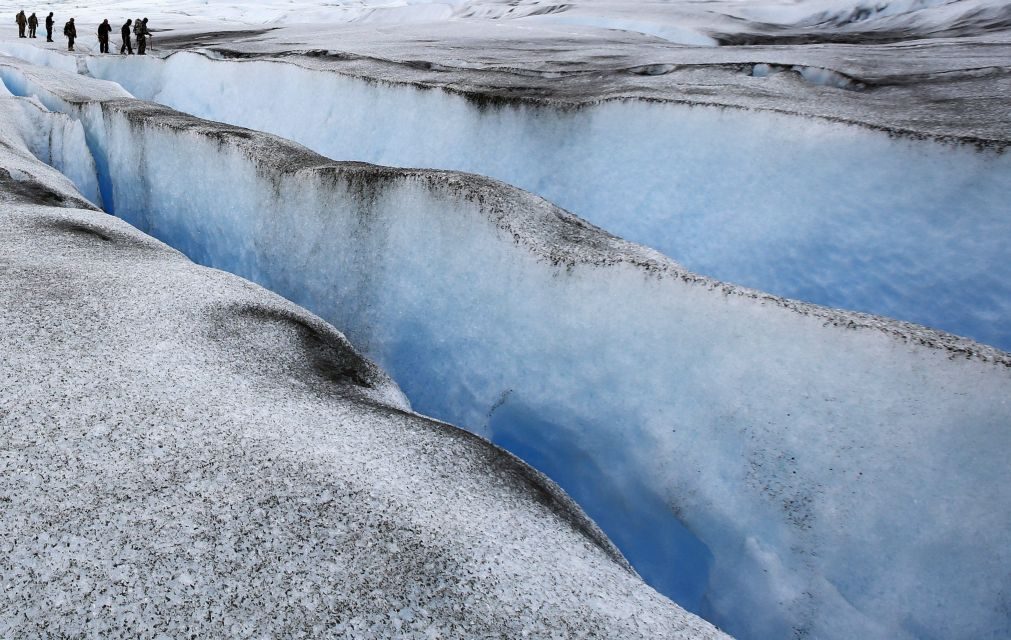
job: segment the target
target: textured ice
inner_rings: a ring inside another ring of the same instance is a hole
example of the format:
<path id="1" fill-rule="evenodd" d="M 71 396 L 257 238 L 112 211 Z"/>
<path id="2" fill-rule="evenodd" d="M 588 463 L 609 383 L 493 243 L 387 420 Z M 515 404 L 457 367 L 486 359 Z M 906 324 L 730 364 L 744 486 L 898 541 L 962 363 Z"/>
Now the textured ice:
<path id="1" fill-rule="evenodd" d="M 288 55 L 284 37 L 315 44 L 320 35 L 294 28 L 215 41 L 182 36 L 170 46 L 203 46 L 205 55 L 183 51 L 162 60 L 69 57 L 19 44 L 4 47 L 22 57 L 116 81 L 135 94 L 200 116 L 267 131 L 295 140 L 329 157 L 398 166 L 464 170 L 494 177 L 542 196 L 622 237 L 654 247 L 696 272 L 787 297 L 924 324 L 1006 349 L 1011 348 L 1011 259 L 1006 195 L 1011 189 L 1011 157 L 1003 150 L 1011 131 L 1010 112 L 985 96 L 992 91 L 1006 105 L 1011 75 L 985 72 L 1011 55 L 1008 44 L 975 48 L 958 45 L 908 47 L 820 48 L 802 51 L 750 47 L 699 54 L 697 49 L 580 39 L 562 41 L 603 55 L 605 64 L 582 52 L 575 70 L 567 59 L 536 62 L 532 55 L 552 42 L 507 29 L 506 35 L 452 25 L 427 30 L 462 48 L 425 46 L 419 53 L 414 33 L 342 33 L 339 44 L 351 59 L 320 49 L 311 56 Z M 494 89 L 511 83 L 533 101 L 511 102 Z M 491 62 L 480 63 L 484 43 L 494 46 Z M 884 132 L 839 125 L 837 120 L 856 122 Z M 239 54 L 267 59 L 234 60 Z M 790 117 L 792 111 L 819 119 Z"/>
<path id="2" fill-rule="evenodd" d="M 0 637 L 305 637 L 410 638 L 503 637 L 720 638 L 724 635 L 643 584 L 603 535 L 553 483 L 509 454 L 454 427 L 411 413 L 399 388 L 329 325 L 285 300 L 233 275 L 196 266 L 177 252 L 85 203 L 68 179 L 34 159 L 9 126 L 25 101 L 0 98 L 0 459 Z"/>
<path id="3" fill-rule="evenodd" d="M 16 98 L 4 87 L 0 87 L 0 137 L 9 145 L 30 153 L 71 180 L 79 192 L 92 202 L 101 205 L 96 168 L 91 153 L 87 147 L 83 128 L 80 122 L 61 113 L 52 113 L 36 99 Z"/>
<path id="4" fill-rule="evenodd" d="M 792 302 L 692 275 L 655 252 L 619 240 L 530 194 L 478 176 L 430 170 L 402 170 L 333 161 L 269 135 L 193 118 L 153 104 L 127 99 L 80 103 L 84 91 L 76 77 L 6 63 L 0 73 L 13 91 L 37 94 L 44 104 L 82 118 L 115 213 L 206 264 L 245 276 L 326 317 L 390 371 L 417 409 L 466 425 L 533 461 L 576 497 L 649 580 L 742 637 L 892 638 L 922 637 L 970 638 L 1007 635 L 1009 468 L 1011 355 L 925 328 Z"/>
<path id="5" fill-rule="evenodd" d="M 68 108 L 68 97 L 116 97 L 40 74 L 29 83 L 8 72 L 16 93 L 38 91 L 48 107 L 84 116 L 109 210 L 119 210 L 202 260 L 247 274 L 325 313 L 391 366 L 413 399 L 496 439 L 569 486 L 653 584 L 745 637 L 1006 637 L 1007 617 L 1008 478 L 998 459 L 1008 451 L 1007 370 L 971 359 L 1004 363 L 1009 356 L 921 328 L 791 303 L 693 276 L 654 254 L 616 242 L 536 199 L 466 175 L 335 165 L 242 130 L 206 125 L 138 105 Z M 1007 3 L 990 1 L 614 2 L 370 2 L 320 6 L 312 2 L 188 3 L 75 2 L 79 24 L 117 12 L 148 13 L 158 27 L 156 54 L 198 48 L 214 62 L 186 55 L 125 63 L 56 54 L 60 46 L 4 44 L 5 50 L 55 67 L 120 80 L 136 93 L 214 118 L 282 133 L 334 157 L 477 171 L 509 180 L 591 218 L 566 197 L 606 203 L 597 222 L 630 238 L 681 242 L 663 250 L 699 271 L 746 283 L 719 270 L 730 258 L 749 270 L 768 255 L 795 257 L 816 276 L 803 296 L 868 294 L 878 312 L 904 317 L 888 284 L 919 282 L 962 295 L 948 307 L 990 308 L 975 324 L 990 333 L 1006 327 L 1005 220 L 1011 118 Z M 670 191 L 676 207 L 702 185 L 699 204 L 727 203 L 727 220 L 700 209 L 700 232 L 683 237 L 663 223 L 639 237 L 641 216 L 618 215 L 629 204 L 600 150 L 648 178 L 663 166 L 623 155 L 634 138 L 614 135 L 629 117 L 662 122 L 685 118 L 683 136 L 666 139 L 652 126 L 642 135 L 684 162 L 677 170 L 693 177 L 688 194 Z M 712 269 L 693 263 L 695 245 L 722 244 L 728 230 L 760 246 L 774 220 L 795 244 L 812 212 L 830 245 L 798 254 L 725 251 Z M 870 290 L 823 278 L 823 268 L 864 273 Z M 551 184 L 576 162 L 589 196 Z M 39 191 L 14 170 L 3 186 L 21 194 Z M 258 184 L 258 199 L 232 201 L 221 194 Z M 977 331 L 918 316 L 919 320 L 1002 344 Z M 342 100 L 321 126 L 320 95 Z M 670 42 L 764 44 L 778 46 L 680 47 Z M 151 175 L 158 195 L 183 213 L 144 196 Z M 460 142 L 484 134 L 493 153 Z M 860 247 L 840 261 L 836 241 Z M 390 150 L 416 146 L 417 163 Z M 207 157 L 190 167 L 178 160 L 196 151 Z M 36 143 L 31 150 L 43 159 L 54 147 Z M 826 123 L 853 122 L 886 135 Z M 879 217 L 896 207 L 915 216 Z M 84 53 L 95 45 L 87 34 L 77 46 Z M 208 75 L 188 92 L 180 82 Z M 569 145 L 585 135 L 598 144 Z"/>

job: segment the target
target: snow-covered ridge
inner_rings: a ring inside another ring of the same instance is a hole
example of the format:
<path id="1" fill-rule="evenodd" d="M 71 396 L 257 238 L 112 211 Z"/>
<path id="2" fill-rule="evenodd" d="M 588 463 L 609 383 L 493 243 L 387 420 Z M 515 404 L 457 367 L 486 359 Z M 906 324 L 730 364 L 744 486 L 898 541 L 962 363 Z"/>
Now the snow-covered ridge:
<path id="1" fill-rule="evenodd" d="M 484 433 L 548 473 L 577 499 L 651 583 L 742 637 L 915 637 L 926 627 L 946 637 L 975 637 L 1008 631 L 1001 611 L 1010 528 L 1000 517 L 1009 501 L 1011 356 L 955 337 L 898 322 L 799 304 L 695 276 L 656 253 L 617 239 L 533 196 L 495 181 L 455 172 L 393 169 L 332 161 L 273 136 L 192 118 L 159 106 L 128 99 L 80 102 L 76 77 L 7 62 L 0 71 L 7 86 L 81 119 L 99 162 L 106 204 L 121 216 L 206 264 L 244 275 L 323 315 L 393 374 L 416 408 Z"/>

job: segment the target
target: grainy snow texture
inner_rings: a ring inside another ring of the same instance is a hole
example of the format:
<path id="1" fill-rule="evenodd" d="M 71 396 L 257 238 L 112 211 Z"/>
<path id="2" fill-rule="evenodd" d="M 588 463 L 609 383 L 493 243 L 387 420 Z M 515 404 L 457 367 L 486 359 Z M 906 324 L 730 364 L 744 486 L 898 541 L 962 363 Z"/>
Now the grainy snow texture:
<path id="1" fill-rule="evenodd" d="M 0 51 L 65 73 L 0 60 L 0 77 L 13 94 L 3 129 L 38 157 L 65 172 L 89 199 L 205 264 L 242 275 L 325 317 L 392 375 L 416 409 L 461 425 L 510 449 L 561 484 L 613 540 L 651 585 L 742 638 L 1011 638 L 1011 467 L 1011 354 L 937 330 L 943 329 L 1005 349 L 1011 344 L 1011 264 L 1007 196 L 1011 189 L 1011 46 L 1008 3 L 979 0 L 736 2 L 367 2 L 343 5 L 310 2 L 174 3 L 148 7 L 130 1 L 57 4 L 58 24 L 73 10 L 80 24 L 150 15 L 157 32 L 151 59 L 100 57 L 86 29 L 73 56 L 53 45 L 6 38 Z M 291 138 L 311 149 L 262 133 L 201 120 L 133 97 Z M 4 186 L 17 193 L 38 192 L 14 170 Z M 588 630 L 558 624 L 556 634 L 582 637 Z M 768 293 L 859 311 L 834 311 Z M 575 524 L 607 548 L 590 524 Z M 380 168 L 354 159 L 419 169 Z M 632 610 L 610 601 L 609 615 Z M 460 626 L 447 636 L 480 635 Z M 324 365 L 331 379 L 348 369 Z M 279 382 L 275 399 L 292 394 Z M 599 635 L 628 635 L 610 626 Z"/>
<path id="2" fill-rule="evenodd" d="M 87 209 L 68 181 L 35 160 L 4 132 L 0 163 L 0 571 L 0 637 L 338 637 L 371 638 L 585 637 L 717 639 L 725 636 L 646 586 L 583 513 L 547 479 L 503 451 L 465 432 L 411 413 L 397 386 L 330 326 L 296 306 L 230 274 L 196 266 L 180 254 L 103 212 Z M 0 110 L 7 114 L 14 100 L 0 97 Z"/>

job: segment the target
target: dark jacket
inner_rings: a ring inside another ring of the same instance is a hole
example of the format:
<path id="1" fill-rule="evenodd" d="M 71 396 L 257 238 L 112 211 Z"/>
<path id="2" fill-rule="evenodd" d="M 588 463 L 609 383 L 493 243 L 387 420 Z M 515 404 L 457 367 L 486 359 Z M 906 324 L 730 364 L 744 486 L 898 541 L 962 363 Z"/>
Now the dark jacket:
<path id="1" fill-rule="evenodd" d="M 39 22 L 38 19 L 34 13 L 28 18 L 28 26 L 33 27 L 37 27 Z"/>
<path id="2" fill-rule="evenodd" d="M 131 33 L 132 20 L 128 20 L 125 24 L 122 25 L 121 30 L 121 36 L 124 41 L 129 41 Z"/>
<path id="3" fill-rule="evenodd" d="M 26 16 L 22 10 L 16 16 L 16 22 L 18 25 L 24 27 L 27 22 Z"/>
<path id="4" fill-rule="evenodd" d="M 51 31 L 54 25 L 55 19 L 54 21 L 53 15 L 52 13 L 48 15 L 45 22 L 46 26 L 46 29 Z"/>
<path id="5" fill-rule="evenodd" d="M 74 22 L 66 22 L 63 32 L 65 36 L 76 38 L 77 34 L 76 29 Z"/>
<path id="6" fill-rule="evenodd" d="M 104 22 L 100 24 L 97 31 L 99 40 L 108 40 L 110 32 L 113 30 L 111 26 L 108 22 Z"/>

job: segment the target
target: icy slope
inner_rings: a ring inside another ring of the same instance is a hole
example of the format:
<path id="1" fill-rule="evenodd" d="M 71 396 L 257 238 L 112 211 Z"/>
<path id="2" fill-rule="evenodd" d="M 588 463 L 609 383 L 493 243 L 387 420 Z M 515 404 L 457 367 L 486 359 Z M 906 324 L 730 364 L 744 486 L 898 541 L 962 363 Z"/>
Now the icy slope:
<path id="1" fill-rule="evenodd" d="M 81 117 L 97 155 L 114 212 L 206 264 L 242 274 L 325 316 L 392 373 L 416 408 L 483 432 L 535 464 L 567 489 L 602 526 L 649 581 L 741 637 L 895 638 L 922 637 L 970 638 L 1007 635 L 1006 602 L 1011 474 L 1005 461 L 1011 448 L 1011 355 L 913 325 L 795 303 L 691 275 L 654 252 L 621 241 L 526 193 L 473 175 L 335 163 L 275 137 L 192 118 L 150 103 L 121 99 L 86 103 L 77 77 L 7 63 L 0 74 L 12 90 L 38 94 L 44 103 Z"/>
<path id="2" fill-rule="evenodd" d="M 796 299 L 915 322 L 1011 349 L 1011 246 L 1003 240 L 1011 234 L 1006 198 L 1011 189 L 1011 153 L 884 133 L 776 113 L 691 107 L 667 102 L 616 101 L 575 109 L 533 104 L 488 106 L 464 96 L 400 85 L 385 85 L 278 61 L 215 61 L 194 53 L 179 53 L 164 60 L 79 59 L 91 74 L 119 82 L 137 96 L 152 99 L 198 115 L 276 133 L 305 144 L 330 157 L 401 166 L 458 169 L 488 175 L 532 191 L 625 238 L 649 244 L 697 272 Z M 793 68 L 818 77 L 799 55 L 788 65 L 768 66 L 752 81 L 778 85 L 795 81 Z M 76 60 L 29 47 L 6 47 L 19 55 L 57 66 L 76 65 Z M 326 102 L 308 98 L 326 94 Z"/>
<path id="3" fill-rule="evenodd" d="M 99 637 L 341 637 L 368 638 L 494 637 L 720 638 L 725 636 L 644 585 L 596 528 L 555 485 L 502 450 L 450 426 L 410 413 L 398 388 L 328 324 L 263 289 L 223 272 L 204 269 L 104 212 L 62 207 L 82 202 L 67 181 L 26 154 L 6 147 L 0 151 L 0 520 L 0 637 L 31 638 L 49 635 Z"/>

